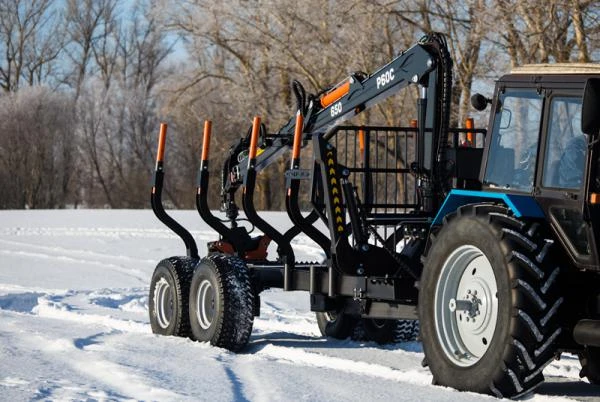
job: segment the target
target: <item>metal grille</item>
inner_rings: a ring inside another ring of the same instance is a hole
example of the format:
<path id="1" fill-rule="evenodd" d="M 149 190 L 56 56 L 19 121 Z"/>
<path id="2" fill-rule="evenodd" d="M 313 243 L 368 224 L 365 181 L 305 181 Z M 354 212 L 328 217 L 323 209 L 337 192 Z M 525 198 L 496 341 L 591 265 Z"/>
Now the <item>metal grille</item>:
<path id="1" fill-rule="evenodd" d="M 365 210 L 370 214 L 408 213 L 417 208 L 416 182 L 410 171 L 410 164 L 416 160 L 416 140 L 417 130 L 412 128 L 384 127 L 360 127 L 340 126 L 330 141 L 337 148 L 338 163 L 349 169 L 351 173 L 350 180 L 357 189 L 358 194 Z"/>
<path id="2" fill-rule="evenodd" d="M 411 217 L 415 217 L 420 208 L 418 201 L 416 180 L 410 169 L 411 164 L 416 161 L 418 129 L 413 127 L 339 126 L 332 134 L 328 141 L 337 149 L 338 163 L 351 172 L 349 179 L 355 187 L 369 222 L 390 247 L 401 246 L 404 237 L 403 226 L 410 223 Z M 449 147 L 458 147 L 465 146 L 483 148 L 485 130 L 477 129 L 456 129 L 450 130 L 446 141 Z M 379 244 L 379 240 L 372 238 L 370 243 Z M 471 141 L 467 143 L 467 132 Z"/>

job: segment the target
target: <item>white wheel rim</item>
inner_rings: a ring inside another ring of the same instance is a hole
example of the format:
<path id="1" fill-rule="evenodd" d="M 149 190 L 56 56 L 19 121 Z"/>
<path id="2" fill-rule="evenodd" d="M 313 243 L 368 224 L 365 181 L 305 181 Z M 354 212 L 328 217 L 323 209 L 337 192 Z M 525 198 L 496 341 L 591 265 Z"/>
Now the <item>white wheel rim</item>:
<path id="1" fill-rule="evenodd" d="M 154 292 L 154 307 L 158 324 L 161 328 L 165 329 L 169 326 L 173 312 L 173 307 L 171 293 L 169 284 L 164 277 L 162 277 L 156 284 Z"/>
<path id="2" fill-rule="evenodd" d="M 327 321 L 331 322 L 335 322 L 337 319 L 338 314 L 335 312 L 325 312 L 325 316 L 327 320 Z"/>
<path id="3" fill-rule="evenodd" d="M 196 314 L 198 322 L 202 329 L 207 330 L 211 326 L 215 311 L 215 296 L 212 285 L 209 280 L 205 279 L 200 284 L 196 300 Z"/>
<path id="4" fill-rule="evenodd" d="M 490 262 L 480 249 L 471 245 L 465 245 L 456 249 L 444 262 L 436 287 L 434 305 L 434 319 L 438 339 L 446 356 L 456 365 L 464 367 L 472 366 L 480 360 L 490 346 L 496 326 L 498 315 L 497 282 Z"/>

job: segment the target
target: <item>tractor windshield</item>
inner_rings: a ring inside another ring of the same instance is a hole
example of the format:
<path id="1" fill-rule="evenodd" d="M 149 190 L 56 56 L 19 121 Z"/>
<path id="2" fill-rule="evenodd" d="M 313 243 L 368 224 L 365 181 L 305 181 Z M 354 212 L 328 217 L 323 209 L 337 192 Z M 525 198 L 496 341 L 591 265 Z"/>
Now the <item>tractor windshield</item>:
<path id="1" fill-rule="evenodd" d="M 535 90 L 509 90 L 500 96 L 500 102 L 496 112 L 486 168 L 484 183 L 492 187 L 528 192 L 532 191 L 534 182 L 541 118 L 543 99 Z"/>

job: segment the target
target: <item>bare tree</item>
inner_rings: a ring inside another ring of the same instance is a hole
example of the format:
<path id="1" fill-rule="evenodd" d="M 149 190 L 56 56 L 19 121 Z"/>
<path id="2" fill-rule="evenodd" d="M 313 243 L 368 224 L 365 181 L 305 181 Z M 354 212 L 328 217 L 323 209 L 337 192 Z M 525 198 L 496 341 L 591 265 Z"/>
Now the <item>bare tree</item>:
<path id="1" fill-rule="evenodd" d="M 65 54 L 70 60 L 73 66 L 66 79 L 75 90 L 75 100 L 79 97 L 83 83 L 91 67 L 94 55 L 94 48 L 98 47 L 102 39 L 109 35 L 113 25 L 116 5 L 116 0 L 68 0 L 66 6 L 66 27 L 69 43 L 65 50 Z"/>
<path id="2" fill-rule="evenodd" d="M 74 120 L 71 112 L 73 105 L 69 97 L 62 94 L 54 93 L 47 88 L 39 87 L 28 87 L 15 94 L 11 94 L 0 99 L 0 131 L 7 134 L 0 137 L 0 181 L 3 185 L 4 193 L 0 207 L 5 208 L 50 208 L 65 207 L 71 200 L 69 196 L 75 157 L 76 147 L 69 135 L 74 129 Z"/>
<path id="3" fill-rule="evenodd" d="M 496 31 L 497 43 L 508 51 L 512 66 L 529 63 L 566 62 L 574 60 L 585 62 L 591 60 L 590 53 L 592 43 L 589 38 L 589 34 L 598 33 L 600 22 L 597 17 L 598 9 L 596 2 L 589 0 L 557 0 L 545 1 L 539 0 L 524 2 L 513 0 L 495 0 L 494 11 L 501 23 L 501 30 Z"/>
<path id="4" fill-rule="evenodd" d="M 0 52 L 3 56 L 0 62 L 0 86 L 6 91 L 16 91 L 24 83 L 31 85 L 47 82 L 49 76 L 53 71 L 53 66 L 63 47 L 64 42 L 60 33 L 60 26 L 57 13 L 52 0 L 0 0 Z"/>
<path id="5" fill-rule="evenodd" d="M 146 12 L 139 11 L 134 14 L 130 23 L 118 30 L 111 30 L 108 35 L 100 35 L 101 40 L 92 45 L 96 63 L 101 62 L 98 78 L 92 77 L 85 80 L 81 90 L 78 114 L 81 123 L 79 132 L 83 142 L 82 151 L 88 167 L 86 176 L 99 184 L 97 189 L 89 189 L 88 194 L 98 191 L 102 194 L 91 202 L 104 202 L 112 207 L 145 207 L 147 202 L 146 197 L 149 169 L 152 164 L 153 140 L 152 131 L 158 124 L 156 112 L 155 86 L 161 75 L 161 65 L 170 51 L 164 33 L 160 32 L 151 15 Z"/>

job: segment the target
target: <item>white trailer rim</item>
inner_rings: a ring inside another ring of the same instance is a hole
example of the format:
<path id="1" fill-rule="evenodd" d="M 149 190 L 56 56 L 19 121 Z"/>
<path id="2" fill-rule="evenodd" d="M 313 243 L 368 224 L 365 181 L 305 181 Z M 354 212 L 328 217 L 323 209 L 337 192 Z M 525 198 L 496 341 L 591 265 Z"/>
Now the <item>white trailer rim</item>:
<path id="1" fill-rule="evenodd" d="M 446 356 L 455 364 L 462 367 L 468 367 L 477 363 L 483 356 L 490 346 L 497 323 L 498 313 L 497 282 L 490 261 L 480 249 L 472 245 L 463 245 L 452 252 L 443 265 L 435 290 L 434 309 L 434 319 L 437 337 Z"/>
<path id="2" fill-rule="evenodd" d="M 212 285 L 208 279 L 204 279 L 200 284 L 197 296 L 196 305 L 196 314 L 198 322 L 202 329 L 207 330 L 211 326 L 215 311 L 215 296 Z"/>
<path id="3" fill-rule="evenodd" d="M 161 328 L 165 329 L 169 326 L 173 312 L 172 297 L 169 284 L 163 276 L 156 284 L 154 292 L 154 306 L 156 314 L 157 323 Z"/>

